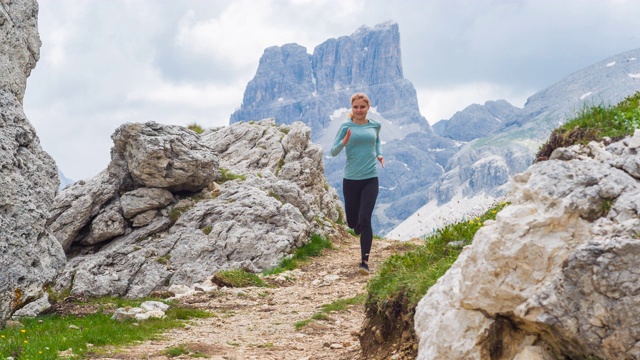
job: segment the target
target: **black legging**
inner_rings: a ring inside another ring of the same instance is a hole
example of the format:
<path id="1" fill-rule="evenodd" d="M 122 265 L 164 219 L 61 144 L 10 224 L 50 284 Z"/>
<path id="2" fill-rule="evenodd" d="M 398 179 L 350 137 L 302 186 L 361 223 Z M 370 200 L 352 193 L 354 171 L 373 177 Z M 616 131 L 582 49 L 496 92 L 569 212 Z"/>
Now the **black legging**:
<path id="1" fill-rule="evenodd" d="M 361 180 L 353 180 L 343 179 L 343 192 L 345 205 L 345 209 L 348 226 L 354 230 L 356 234 L 360 234 L 361 254 L 362 262 L 367 262 L 369 259 L 369 253 L 371 249 L 373 235 L 371 221 L 372 214 L 378 194 L 378 177 Z"/>

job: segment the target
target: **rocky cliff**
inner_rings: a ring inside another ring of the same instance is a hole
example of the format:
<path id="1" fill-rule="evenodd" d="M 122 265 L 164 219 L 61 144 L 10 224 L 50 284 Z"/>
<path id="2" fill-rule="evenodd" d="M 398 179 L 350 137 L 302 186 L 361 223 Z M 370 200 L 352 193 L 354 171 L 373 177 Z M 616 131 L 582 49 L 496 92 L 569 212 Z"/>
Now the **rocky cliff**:
<path id="1" fill-rule="evenodd" d="M 341 193 L 344 155 L 333 158 L 328 154 L 336 133 L 350 110 L 350 96 L 356 92 L 366 92 L 372 100 L 371 118 L 382 124 L 381 138 L 387 167 L 380 173 L 380 192 L 373 221 L 376 233 L 385 233 L 424 204 L 426 188 L 441 176 L 449 157 L 458 150 L 455 141 L 435 135 L 419 111 L 416 92 L 412 84 L 403 75 L 399 28 L 396 23 L 388 22 L 371 28 L 361 27 L 351 35 L 328 40 L 315 47 L 312 55 L 308 54 L 306 48 L 295 44 L 267 48 L 260 60 L 256 75 L 247 85 L 241 107 L 231 116 L 230 123 L 273 117 L 277 123 L 289 124 L 295 121 L 302 121 L 310 126 L 312 139 L 324 147 L 326 175 L 330 185 Z"/>
<path id="2" fill-rule="evenodd" d="M 53 200 L 59 182 L 54 161 L 41 147 L 35 131 L 23 112 L 23 101 L 27 78 L 39 59 L 40 39 L 37 30 L 38 5 L 34 0 L 0 1 L 0 230 L 0 261 L 2 268 L 0 275 L 0 328 L 11 314 L 43 293 L 43 285 L 51 281 L 65 260 L 64 252 L 53 236 L 45 228 L 49 207 Z"/>
<path id="3" fill-rule="evenodd" d="M 191 285 L 204 281 L 219 270 L 240 268 L 256 272 L 276 266 L 282 258 L 307 242 L 314 233 L 330 236 L 343 212 L 338 195 L 325 181 L 321 147 L 310 141 L 310 129 L 300 122 L 277 127 L 273 121 L 236 124 L 208 131 L 201 135 L 182 127 L 152 123 L 122 125 L 113 135 L 112 160 L 107 169 L 92 179 L 78 182 L 62 190 L 56 197 L 51 211 L 50 228 L 66 251 L 69 260 L 56 281 L 55 290 L 69 289 L 73 294 L 142 297 L 156 290 L 166 290 L 173 285 Z"/>
<path id="4" fill-rule="evenodd" d="M 640 266 L 640 157 L 640 129 L 634 136 L 606 146 L 597 143 L 556 149 L 549 160 L 537 163 L 513 178 L 509 205 L 499 213 L 495 221 L 487 222 L 477 233 L 472 244 L 465 248 L 453 266 L 428 292 L 416 308 L 415 327 L 419 340 L 419 359 L 552 359 L 562 357 L 577 359 L 635 359 L 640 357 L 639 327 L 640 285 L 637 270 Z"/>

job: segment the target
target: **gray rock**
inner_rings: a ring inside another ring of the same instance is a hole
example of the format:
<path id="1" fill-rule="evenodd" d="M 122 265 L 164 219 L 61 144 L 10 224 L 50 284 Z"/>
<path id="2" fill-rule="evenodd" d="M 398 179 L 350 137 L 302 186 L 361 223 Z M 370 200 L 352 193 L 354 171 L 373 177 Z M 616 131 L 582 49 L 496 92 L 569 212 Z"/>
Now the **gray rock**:
<path id="1" fill-rule="evenodd" d="M 156 188 L 164 188 L 170 191 L 199 191 L 216 178 L 217 157 L 211 150 L 200 142 L 197 134 L 183 127 L 163 125 L 152 122 L 142 124 L 126 124 L 119 127 L 112 136 L 114 144 L 109 171 L 127 173 L 132 182 L 133 188 L 145 187 Z"/>
<path id="2" fill-rule="evenodd" d="M 128 219 L 132 218 L 136 215 L 149 210 L 156 209 L 160 209 L 165 207 L 174 201 L 172 193 L 165 189 L 155 188 L 149 188 L 143 187 L 125 193 L 120 197 L 120 201 L 123 215 Z"/>
<path id="3" fill-rule="evenodd" d="M 132 227 L 139 227 L 147 225 L 152 222 L 154 218 L 157 216 L 158 212 L 157 210 L 149 210 L 135 216 L 132 220 Z"/>
<path id="4" fill-rule="evenodd" d="M 244 269 L 257 272 L 277 265 L 280 260 L 307 242 L 314 233 L 329 237 L 336 232 L 333 225 L 344 213 L 336 191 L 329 187 L 324 176 L 321 148 L 310 141 L 310 129 L 301 123 L 277 127 L 272 120 L 249 124 L 238 123 L 221 129 L 209 130 L 201 137 L 196 135 L 188 145 L 197 152 L 208 148 L 209 154 L 200 154 L 203 163 L 192 162 L 190 170 L 198 173 L 215 159 L 211 177 L 221 178 L 220 184 L 211 183 L 195 187 L 193 191 L 174 189 L 175 182 L 167 181 L 164 188 L 147 188 L 130 172 L 127 159 L 137 159 L 142 156 L 133 152 L 140 148 L 145 153 L 157 144 L 169 144 L 181 130 L 156 124 L 131 124 L 121 127 L 113 137 L 119 144 L 112 149 L 112 160 L 107 171 L 82 185 L 75 184 L 62 191 L 101 195 L 94 187 L 105 183 L 116 184 L 112 179 L 121 179 L 107 201 L 68 201 L 55 207 L 58 218 L 78 218 L 77 211 L 87 215 L 74 227 L 73 236 L 67 235 L 73 246 L 68 248 L 69 261 L 56 281 L 55 290 L 69 289 L 72 293 L 95 296 L 110 295 L 142 298 L 154 291 L 202 283 L 220 269 Z M 100 237 L 103 241 L 97 246 L 93 246 L 94 233 L 106 234 L 117 228 L 115 219 L 120 211 L 124 212 L 125 230 L 120 234 Z M 171 161 L 176 164 L 186 162 L 178 151 Z M 154 134 L 154 136 L 123 136 L 131 133 Z M 222 169 L 228 178 L 222 179 Z M 230 181 L 232 173 L 238 178 Z"/>
<path id="5" fill-rule="evenodd" d="M 116 236 L 124 234 L 126 232 L 127 224 L 120 211 L 120 203 L 116 200 L 101 210 L 101 211 L 91 223 L 89 234 L 79 242 L 83 245 L 94 245 L 110 239 Z"/>
<path id="6" fill-rule="evenodd" d="M 121 181 L 110 176 L 109 172 L 105 170 L 100 173 L 92 179 L 85 181 L 79 181 L 65 188 L 57 194 L 51 207 L 51 214 L 48 221 L 49 229 L 55 236 L 65 250 L 69 250 L 73 242 L 78 240 L 82 237 L 81 230 L 90 225 L 91 220 L 98 215 L 103 207 L 114 199 L 122 183 Z"/>
<path id="7" fill-rule="evenodd" d="M 640 323 L 637 270 L 640 265 L 640 243 L 637 238 L 640 225 L 640 180 L 622 164 L 637 162 L 636 149 L 628 146 L 640 140 L 640 130 L 633 137 L 607 146 L 593 142 L 585 146 L 573 146 L 562 152 L 562 160 L 551 160 L 538 163 L 514 177 L 508 206 L 499 213 L 495 221 L 489 221 L 477 232 L 472 244 L 464 249 L 455 263 L 418 304 L 415 317 L 416 333 L 419 339 L 419 359 L 447 358 L 456 359 L 482 359 L 499 345 L 503 358 L 525 358 L 527 352 L 545 350 L 540 356 L 582 358 L 631 359 L 640 356 L 637 328 Z M 535 337 L 537 349 L 532 349 L 531 337 Z"/>
<path id="8" fill-rule="evenodd" d="M 15 311 L 43 295 L 43 284 L 50 282 L 66 260 L 61 247 L 45 227 L 51 205 L 59 183 L 56 166 L 53 160 L 41 147 L 35 131 L 23 112 L 23 101 L 27 78 L 39 59 L 41 42 L 37 31 L 38 4 L 34 1 L 24 0 L 0 2 L 0 101 L 0 230 L 0 262 L 2 266 L 0 277 L 0 328 Z"/>

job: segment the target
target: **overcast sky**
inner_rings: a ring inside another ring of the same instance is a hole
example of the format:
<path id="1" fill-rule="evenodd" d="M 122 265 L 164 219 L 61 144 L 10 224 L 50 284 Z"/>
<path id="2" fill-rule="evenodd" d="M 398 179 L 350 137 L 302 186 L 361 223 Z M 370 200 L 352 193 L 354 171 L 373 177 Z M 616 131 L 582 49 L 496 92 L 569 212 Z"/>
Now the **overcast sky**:
<path id="1" fill-rule="evenodd" d="M 521 108 L 528 97 L 575 71 L 616 54 L 640 47 L 640 1 L 634 0 L 397 0 L 129 0 L 40 0 L 39 29 L 42 43 L 40 60 L 29 78 L 24 102 L 26 114 L 36 129 L 44 149 L 51 154 L 66 177 L 76 180 L 92 178 L 110 162 L 111 134 L 122 123 L 154 121 L 161 123 L 183 125 L 196 122 L 206 127 L 227 125 L 232 112 L 240 106 L 245 86 L 254 77 L 262 51 L 269 46 L 296 43 L 306 47 L 309 53 L 327 39 L 350 35 L 362 25 L 371 26 L 391 20 L 399 24 L 404 76 L 416 86 L 421 112 L 430 123 L 449 117 L 470 104 L 503 98 Z"/>

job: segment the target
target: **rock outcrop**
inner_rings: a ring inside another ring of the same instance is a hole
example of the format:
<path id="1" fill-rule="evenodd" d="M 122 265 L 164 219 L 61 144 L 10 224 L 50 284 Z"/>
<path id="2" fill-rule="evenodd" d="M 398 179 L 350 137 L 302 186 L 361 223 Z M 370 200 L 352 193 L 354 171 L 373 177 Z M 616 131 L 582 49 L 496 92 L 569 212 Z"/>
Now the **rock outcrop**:
<path id="1" fill-rule="evenodd" d="M 107 169 L 92 179 L 69 186 L 60 192 L 53 207 L 50 227 L 66 250 L 69 259 L 65 268 L 57 279 L 55 290 L 70 289 L 73 294 L 139 297 L 177 285 L 189 286 L 205 280 L 219 270 L 240 268 L 257 272 L 274 266 L 292 251 L 306 243 L 313 233 L 329 236 L 333 231 L 333 223 L 341 217 L 343 212 L 338 196 L 325 180 L 321 148 L 310 141 L 310 129 L 301 123 L 277 127 L 272 120 L 250 123 L 240 123 L 206 132 L 199 135 L 185 128 L 151 123 L 122 125 L 113 135 L 112 161 Z"/>
<path id="2" fill-rule="evenodd" d="M 64 252 L 53 236 L 46 230 L 45 225 L 49 214 L 48 209 L 56 193 L 59 181 L 54 161 L 41 147 L 35 131 L 23 112 L 23 101 L 27 78 L 39 59 L 40 39 L 37 30 L 38 5 L 34 0 L 0 1 L 0 230 L 0 263 L 2 267 L 0 274 L 0 328 L 13 312 L 42 295 L 43 285 L 51 281 L 65 261 Z"/>
<path id="3" fill-rule="evenodd" d="M 477 233 L 472 244 L 465 248 L 454 265 L 428 292 L 418 305 L 415 318 L 415 326 L 419 341 L 419 359 L 547 359 L 565 356 L 572 358 L 635 359 L 640 358 L 640 314 L 637 310 L 640 305 L 640 241 L 639 237 L 640 221 L 640 129 L 634 136 L 607 146 L 598 143 L 555 150 L 550 160 L 538 163 L 513 178 L 509 205 L 498 214 L 496 221 L 488 222 Z"/>

